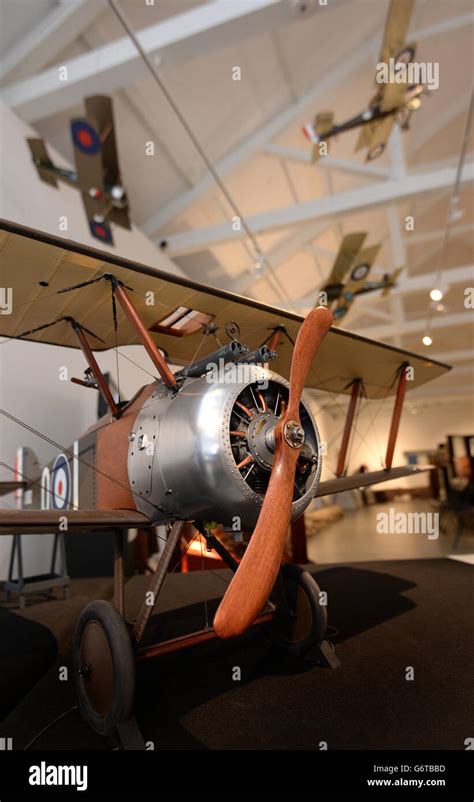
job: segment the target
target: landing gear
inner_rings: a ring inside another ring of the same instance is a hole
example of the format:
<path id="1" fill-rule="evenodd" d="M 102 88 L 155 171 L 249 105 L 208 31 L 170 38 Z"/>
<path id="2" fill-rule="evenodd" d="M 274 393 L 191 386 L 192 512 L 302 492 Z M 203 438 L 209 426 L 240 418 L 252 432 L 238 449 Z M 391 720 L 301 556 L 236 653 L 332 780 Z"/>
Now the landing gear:
<path id="1" fill-rule="evenodd" d="M 281 567 L 281 579 L 277 604 L 277 611 L 274 623 L 274 642 L 289 653 L 300 655 L 308 651 L 313 645 L 322 641 L 326 632 L 327 622 L 326 606 L 320 604 L 320 588 L 310 574 L 299 566 L 289 563 L 284 563 Z M 280 599 L 283 591 L 285 599 Z"/>
<path id="2" fill-rule="evenodd" d="M 80 616 L 75 633 L 73 652 L 74 678 L 79 709 L 82 716 L 92 729 L 103 736 L 110 736 L 121 724 L 129 719 L 132 712 L 135 689 L 135 664 L 131 639 L 124 620 L 113 606 L 108 601 L 98 600 L 87 605 Z"/>
<path id="3" fill-rule="evenodd" d="M 277 606 L 273 627 L 273 639 L 275 644 L 290 654 L 301 656 L 310 661 L 336 669 L 341 664 L 332 644 L 324 638 L 327 627 L 327 613 L 325 604 L 321 604 L 322 598 L 319 586 L 310 574 L 299 566 L 291 563 L 285 563 L 281 566 L 279 579 L 275 587 L 275 599 Z"/>

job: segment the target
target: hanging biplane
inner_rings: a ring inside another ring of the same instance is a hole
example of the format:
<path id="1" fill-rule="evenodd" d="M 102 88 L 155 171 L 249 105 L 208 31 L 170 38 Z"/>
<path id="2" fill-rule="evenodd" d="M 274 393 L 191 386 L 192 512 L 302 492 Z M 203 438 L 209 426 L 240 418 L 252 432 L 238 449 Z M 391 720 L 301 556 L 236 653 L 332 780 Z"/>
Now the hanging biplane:
<path id="1" fill-rule="evenodd" d="M 408 130 L 413 112 L 419 109 L 422 103 L 422 97 L 427 91 L 423 84 L 398 83 L 394 82 L 376 83 L 377 91 L 365 111 L 341 124 L 334 124 L 334 113 L 329 111 L 323 112 L 316 115 L 312 124 L 308 124 L 303 127 L 303 133 L 312 145 L 311 162 L 315 163 L 322 154 L 321 144 L 343 132 L 357 128 L 362 128 L 354 150 L 367 149 L 367 160 L 373 160 L 382 154 L 385 148 L 394 124 L 397 120 L 402 130 Z M 393 60 L 393 74 L 413 63 L 415 55 L 415 44 L 406 45 L 404 41 L 414 6 L 414 0 L 391 0 L 386 22 L 379 64 L 390 66 Z"/>
<path id="2" fill-rule="evenodd" d="M 112 101 L 108 96 L 94 96 L 85 98 L 86 117 L 72 119 L 70 123 L 76 169 L 75 171 L 56 166 L 51 160 L 43 140 L 34 138 L 27 139 L 31 155 L 41 180 L 55 187 L 61 180 L 79 189 L 92 236 L 108 244 L 113 244 L 110 222 L 130 230 L 128 197 L 121 181 L 115 134 Z"/>
<path id="3" fill-rule="evenodd" d="M 378 244 L 361 249 L 367 236 L 367 232 L 358 232 L 345 235 L 338 252 L 328 280 L 320 292 L 319 297 L 322 304 L 322 293 L 326 294 L 323 302 L 330 307 L 336 323 L 345 316 L 356 297 L 378 290 L 383 290 L 382 296 L 386 296 L 394 286 L 403 268 L 399 268 L 391 275 L 387 274 L 379 281 L 366 281 L 381 245 Z M 349 272 L 349 277 L 345 284 L 343 280 Z"/>
<path id="4" fill-rule="evenodd" d="M 74 650 L 74 678 L 81 714 L 98 733 L 108 734 L 130 715 L 134 699 L 135 660 L 183 648 L 207 639 L 237 637 L 252 625 L 270 621 L 277 644 L 299 655 L 325 646 L 326 610 L 319 602 L 319 588 L 309 574 L 291 563 L 281 566 L 290 521 L 301 515 L 313 498 L 418 473 L 413 466 L 391 467 L 406 386 L 417 387 L 449 370 L 446 365 L 333 328 L 330 310 L 319 306 L 305 318 L 62 239 L 4 222 L 0 250 L 2 284 L 12 289 L 12 313 L 0 316 L 0 336 L 82 349 L 89 371 L 84 383 L 101 391 L 109 411 L 69 448 L 59 444 L 55 463 L 40 470 L 29 449 L 20 449 L 16 467 L 0 461 L 13 472 L 1 492 L 18 491 L 18 508 L 0 510 L 0 534 L 56 533 L 66 528 L 65 535 L 112 530 L 116 532 L 115 589 L 114 605 L 98 600 L 85 607 L 77 626 Z M 211 626 L 171 641 L 145 646 L 143 636 L 154 610 L 147 598 L 131 627 L 125 624 L 123 551 L 125 530 L 167 524 L 171 528 L 149 588 L 156 602 L 184 523 L 190 521 L 235 573 L 219 603 Z M 346 456 L 358 399 L 380 399 L 396 396 L 384 470 L 347 477 Z M 157 377 L 128 400 L 114 400 L 93 352 L 142 343 L 152 361 Z M 321 481 L 322 444 L 308 400 L 302 396 L 303 386 L 351 396 L 334 480 Z M 215 536 L 216 523 L 233 526 L 237 520 L 240 530 L 252 534 L 241 562 L 237 562 Z M 217 338 L 219 349 L 195 361 L 196 350 L 208 351 Z M 4 421 L 15 420 L 14 411 L 2 410 Z M 268 369 L 267 363 L 277 364 L 278 373 Z M 173 373 L 170 364 L 183 366 Z"/>

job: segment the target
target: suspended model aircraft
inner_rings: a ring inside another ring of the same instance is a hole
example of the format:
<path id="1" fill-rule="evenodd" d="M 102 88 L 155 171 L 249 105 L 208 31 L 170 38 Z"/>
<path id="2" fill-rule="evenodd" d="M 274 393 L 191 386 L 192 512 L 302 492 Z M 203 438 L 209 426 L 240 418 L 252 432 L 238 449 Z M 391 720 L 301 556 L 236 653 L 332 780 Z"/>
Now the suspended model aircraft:
<path id="1" fill-rule="evenodd" d="M 334 124 L 334 113 L 329 111 L 317 114 L 312 124 L 308 124 L 303 127 L 303 133 L 312 145 L 312 163 L 316 162 L 322 154 L 321 143 L 327 143 L 332 138 L 345 131 L 360 127 L 361 131 L 355 149 L 367 148 L 367 160 L 373 160 L 382 154 L 384 150 L 394 124 L 397 120 L 403 130 L 408 130 L 413 112 L 420 108 L 426 88 L 423 84 L 412 84 L 391 82 L 383 83 L 376 82 L 377 91 L 365 111 L 341 124 Z M 405 45 L 404 41 L 414 6 L 414 0 L 391 0 L 385 28 L 379 64 L 385 64 L 389 68 L 392 59 L 394 75 L 414 62 L 416 44 Z"/>
<path id="2" fill-rule="evenodd" d="M 83 610 L 77 627 L 74 651 L 74 676 L 79 706 L 85 720 L 99 733 L 108 735 L 132 714 L 136 661 L 214 638 L 235 638 L 256 623 L 271 622 L 276 642 L 293 653 L 306 655 L 313 648 L 325 653 L 326 609 L 319 604 L 319 588 L 309 574 L 291 563 L 281 566 L 290 521 L 300 516 L 313 498 L 417 473 L 420 469 L 409 466 L 391 467 L 405 391 L 442 375 L 449 366 L 330 327 L 333 314 L 325 307 L 316 308 L 305 318 L 62 239 L 4 222 L 0 246 L 2 280 L 12 291 L 12 314 L 0 316 L 0 336 L 82 349 L 89 371 L 83 384 L 99 389 L 109 411 L 69 448 L 60 444 L 53 465 L 40 469 L 30 449 L 19 449 L 16 467 L 4 462 L 13 474 L 0 488 L 3 493 L 18 491 L 18 509 L 0 509 L 0 534 L 73 533 L 115 531 L 114 604 L 95 600 Z M 188 520 L 235 572 L 214 615 L 213 625 L 170 641 L 148 644 L 143 640 L 154 608 L 144 600 L 135 622 L 126 626 L 124 603 L 124 533 L 131 528 L 169 524 L 169 535 L 148 589 L 156 602 L 182 528 Z M 346 476 L 346 454 L 359 398 L 380 399 L 396 396 L 384 469 L 355 476 Z M 157 377 L 126 402 L 113 399 L 93 352 L 141 342 L 152 360 Z M 316 422 L 302 388 L 306 386 L 351 396 L 334 479 L 320 482 L 323 451 Z M 215 522 L 232 525 L 237 521 L 242 531 L 252 533 L 242 560 L 238 563 L 215 536 Z M 195 362 L 196 348 L 219 337 L 219 349 Z M 6 420 L 15 420 L 14 411 L 2 410 Z M 278 366 L 278 373 L 263 366 L 271 362 Z M 184 366 L 173 374 L 168 364 Z"/>
<path id="3" fill-rule="evenodd" d="M 367 232 L 357 232 L 345 236 L 342 242 L 334 263 L 331 273 L 327 282 L 320 292 L 326 294 L 325 302 L 330 307 L 336 323 L 345 316 L 355 298 L 360 295 L 382 289 L 385 296 L 394 287 L 403 268 L 399 268 L 391 275 L 387 274 L 379 281 L 366 281 L 381 245 L 378 244 L 362 249 L 363 244 L 367 236 Z M 343 284 L 344 278 L 349 272 L 349 279 Z"/>
<path id="4" fill-rule="evenodd" d="M 128 197 L 121 181 L 115 135 L 112 100 L 105 96 L 85 97 L 86 117 L 71 119 L 71 135 L 74 147 L 76 171 L 58 167 L 50 160 L 44 140 L 31 138 L 27 140 L 31 154 L 41 180 L 55 187 L 59 180 L 79 188 L 92 236 L 108 244 L 113 244 L 110 222 L 130 230 Z"/>

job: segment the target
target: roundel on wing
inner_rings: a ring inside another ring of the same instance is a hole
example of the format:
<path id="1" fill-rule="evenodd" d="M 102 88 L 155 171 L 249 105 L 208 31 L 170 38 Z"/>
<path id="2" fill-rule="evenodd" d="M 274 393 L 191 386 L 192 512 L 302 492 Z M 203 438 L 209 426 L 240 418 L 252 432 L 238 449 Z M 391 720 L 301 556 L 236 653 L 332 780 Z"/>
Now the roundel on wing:
<path id="1" fill-rule="evenodd" d="M 355 266 L 351 272 L 351 279 L 354 281 L 360 281 L 364 279 L 367 275 L 370 269 L 370 265 L 364 263 Z"/>
<path id="2" fill-rule="evenodd" d="M 98 222 L 92 219 L 89 223 L 91 234 L 98 239 L 110 244 L 112 243 L 112 235 L 110 227 L 106 222 Z"/>
<path id="3" fill-rule="evenodd" d="M 99 136 L 94 127 L 84 120 L 74 120 L 71 124 L 71 132 L 74 145 L 83 153 L 88 155 L 92 155 L 98 152 L 101 148 L 101 141 Z"/>
<path id="4" fill-rule="evenodd" d="M 51 497 L 53 509 L 64 510 L 69 507 L 71 492 L 71 474 L 68 460 L 64 454 L 60 454 L 56 459 L 53 466 L 51 474 Z"/>

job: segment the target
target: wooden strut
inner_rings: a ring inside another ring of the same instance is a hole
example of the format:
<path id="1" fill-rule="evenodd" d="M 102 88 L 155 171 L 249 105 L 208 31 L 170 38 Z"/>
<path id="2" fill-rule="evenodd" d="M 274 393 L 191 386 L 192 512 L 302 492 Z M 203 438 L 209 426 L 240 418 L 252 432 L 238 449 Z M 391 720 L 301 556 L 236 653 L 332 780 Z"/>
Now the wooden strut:
<path id="1" fill-rule="evenodd" d="M 91 370 L 102 395 L 112 414 L 116 418 L 120 417 L 120 410 L 113 397 L 109 387 L 101 370 L 95 358 L 86 336 L 83 330 L 77 322 L 72 321 L 71 325 L 78 339 L 81 348 Z"/>
<path id="2" fill-rule="evenodd" d="M 342 440 L 339 452 L 336 473 L 337 479 L 345 475 L 347 451 L 349 445 L 353 422 L 362 386 L 362 383 L 360 379 L 356 379 L 352 385 L 351 395 L 346 417 Z"/>
<path id="3" fill-rule="evenodd" d="M 143 601 L 134 626 L 134 633 L 136 644 L 140 642 L 147 624 L 152 614 L 157 599 L 164 581 L 169 564 L 184 526 L 185 522 L 181 520 L 174 523 L 169 534 L 164 548 L 155 571 L 151 578 L 144 601 Z M 152 593 L 153 604 L 147 603 L 149 593 Z"/>
<path id="4" fill-rule="evenodd" d="M 113 290 L 118 300 L 128 319 L 137 332 L 146 350 L 163 381 L 170 388 L 175 390 L 178 386 L 174 376 L 143 323 L 138 313 L 123 286 L 117 282 L 113 286 Z"/>
<path id="5" fill-rule="evenodd" d="M 408 363 L 403 363 L 400 368 L 399 376 L 389 435 L 387 446 L 385 461 L 385 466 L 387 469 L 391 468 L 403 406 L 406 391 L 407 373 L 407 369 L 410 367 Z"/>

